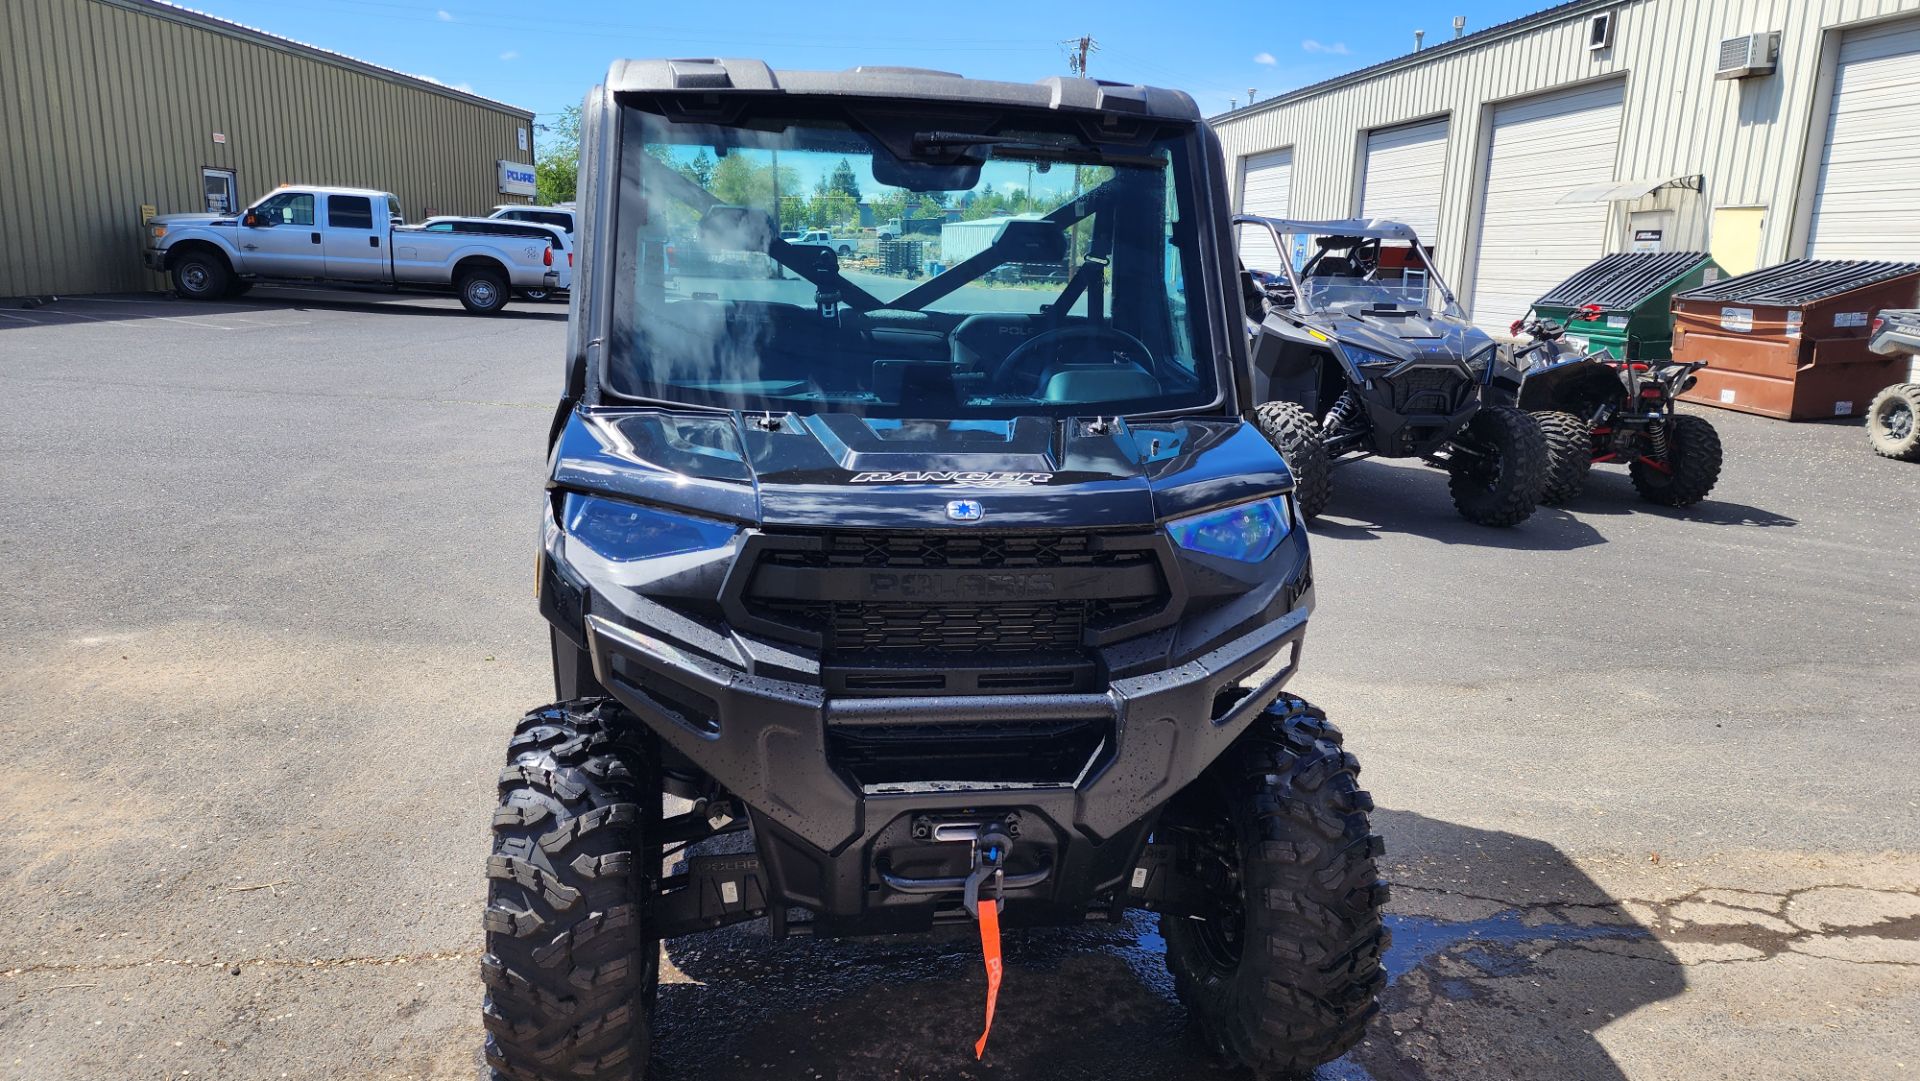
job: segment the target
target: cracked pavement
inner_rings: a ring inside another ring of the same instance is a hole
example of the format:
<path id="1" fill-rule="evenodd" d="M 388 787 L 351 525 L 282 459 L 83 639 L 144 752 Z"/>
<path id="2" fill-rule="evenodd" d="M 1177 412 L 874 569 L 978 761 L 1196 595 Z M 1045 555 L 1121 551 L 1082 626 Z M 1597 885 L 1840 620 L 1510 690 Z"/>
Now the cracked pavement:
<path id="1" fill-rule="evenodd" d="M 493 782 L 512 720 L 548 695 L 543 632 L 529 595 L 536 494 L 564 324 L 558 307 L 515 306 L 502 320 L 468 319 L 450 302 L 266 290 L 230 306 L 86 298 L 19 313 L 0 330 L 0 542 L 12 572 L 0 587 L 0 680 L 9 762 L 0 839 L 0 1079 L 478 1077 L 478 925 Z M 1503 533 L 1460 523 L 1432 470 L 1376 461 L 1340 467 L 1331 513 L 1314 531 L 1319 602 L 1295 689 L 1327 707 L 1364 763 L 1393 885 L 1391 987 L 1368 1039 L 1319 1081 L 1920 1077 L 1920 740 L 1917 736 L 1920 469 L 1871 457 L 1854 425 L 1796 425 L 1711 411 L 1729 454 L 1716 497 L 1690 513 L 1638 504 L 1622 472 L 1601 467 L 1580 502 Z M 745 927 L 668 944 L 653 1060 L 659 1078 L 1227 1078 L 1192 1040 L 1165 975 L 1154 921 L 1139 916 L 1119 926 L 1010 935 L 1007 979 L 987 1061 L 971 1060 L 982 995 L 977 944 L 963 936 L 777 944 Z"/>

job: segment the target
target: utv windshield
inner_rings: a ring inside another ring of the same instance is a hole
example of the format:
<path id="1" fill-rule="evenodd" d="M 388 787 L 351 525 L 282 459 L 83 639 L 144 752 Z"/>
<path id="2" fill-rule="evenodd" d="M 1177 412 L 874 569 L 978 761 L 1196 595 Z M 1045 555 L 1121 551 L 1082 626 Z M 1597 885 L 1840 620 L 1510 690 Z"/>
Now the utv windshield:
<path id="1" fill-rule="evenodd" d="M 752 411 L 849 412 L 882 417 L 1135 414 L 1206 407 L 1221 397 L 1204 304 L 1189 304 L 1187 290 L 1203 288 L 1192 164 L 1181 129 L 1149 130 L 1123 143 L 1091 138 L 1072 119 L 992 112 L 888 110 L 771 102 L 737 109 L 730 121 L 667 115 L 636 104 L 624 108 L 612 335 L 607 354 L 606 387 L 621 398 Z"/>
<path id="2" fill-rule="evenodd" d="M 1290 292 L 1298 284 L 1297 306 L 1305 312 L 1336 312 L 1349 306 L 1372 307 L 1383 305 L 1464 320 L 1465 314 L 1431 265 L 1426 248 L 1415 241 L 1393 238 L 1278 232 L 1281 256 L 1274 258 L 1274 234 L 1255 224 L 1239 223 L 1242 258 L 1255 275 Z M 1263 250 L 1272 268 L 1259 265 Z"/>

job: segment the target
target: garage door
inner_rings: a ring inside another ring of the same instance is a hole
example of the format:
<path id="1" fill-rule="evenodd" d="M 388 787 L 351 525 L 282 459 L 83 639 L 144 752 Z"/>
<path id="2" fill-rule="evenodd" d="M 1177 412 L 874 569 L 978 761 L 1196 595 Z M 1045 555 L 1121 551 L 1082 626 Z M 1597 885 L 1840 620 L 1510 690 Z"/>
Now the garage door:
<path id="1" fill-rule="evenodd" d="M 1920 23 L 1908 22 L 1846 35 L 1840 51 L 1808 245 L 1808 257 L 1822 259 L 1920 259 L 1920 79 Z"/>
<path id="2" fill-rule="evenodd" d="M 1617 84 L 1553 95 L 1500 107 L 1494 114 L 1470 303 L 1474 320 L 1485 329 L 1504 334 L 1511 321 L 1525 315 L 1535 298 L 1604 254 L 1611 203 L 1561 203 L 1557 200 L 1576 188 L 1614 181 L 1623 87 Z"/>
<path id="3" fill-rule="evenodd" d="M 1362 217 L 1392 219 L 1413 226 L 1426 244 L 1436 245 L 1449 122 L 1441 120 L 1374 131 L 1368 134 L 1362 186 Z"/>
<path id="4" fill-rule="evenodd" d="M 1291 148 L 1243 158 L 1242 191 L 1242 213 L 1285 219 L 1289 212 L 1293 153 Z M 1263 229 L 1242 229 L 1240 239 L 1242 261 L 1248 268 L 1277 272 L 1281 270 L 1283 262 L 1269 234 Z"/>

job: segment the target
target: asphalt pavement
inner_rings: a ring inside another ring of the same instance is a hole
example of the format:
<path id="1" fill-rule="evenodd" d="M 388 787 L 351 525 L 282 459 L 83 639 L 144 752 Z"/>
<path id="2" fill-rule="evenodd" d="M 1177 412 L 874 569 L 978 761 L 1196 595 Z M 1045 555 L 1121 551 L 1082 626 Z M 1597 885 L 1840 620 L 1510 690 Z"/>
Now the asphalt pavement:
<path id="1" fill-rule="evenodd" d="M 0 1079 L 477 1077 L 480 923 L 487 824 L 507 732 L 551 691 L 531 585 L 545 435 L 559 381 L 564 308 L 519 303 L 494 320 L 466 316 L 449 300 L 262 289 L 238 302 L 198 306 L 151 295 L 0 307 L 0 692 L 10 768 L 0 795 Z M 1450 510 L 1442 474 L 1405 462 L 1344 464 L 1314 539 L 1319 600 L 1295 689 L 1330 709 L 1364 764 L 1394 885 L 1392 987 L 1370 1038 L 1319 1081 L 1467 1078 L 1898 1078 L 1920 1073 L 1920 758 L 1914 690 L 1920 683 L 1920 468 L 1873 458 L 1857 424 L 1794 425 L 1706 410 L 1726 439 L 1728 466 L 1711 501 L 1685 512 L 1637 501 L 1622 471 L 1601 466 L 1580 501 L 1505 532 L 1468 526 Z M 989 1057 L 972 1061 L 982 990 L 977 944 L 963 937 L 780 943 L 740 928 L 667 945 L 653 1062 L 662 1079 L 1220 1078 L 1172 998 L 1153 921 L 1014 936 Z"/>

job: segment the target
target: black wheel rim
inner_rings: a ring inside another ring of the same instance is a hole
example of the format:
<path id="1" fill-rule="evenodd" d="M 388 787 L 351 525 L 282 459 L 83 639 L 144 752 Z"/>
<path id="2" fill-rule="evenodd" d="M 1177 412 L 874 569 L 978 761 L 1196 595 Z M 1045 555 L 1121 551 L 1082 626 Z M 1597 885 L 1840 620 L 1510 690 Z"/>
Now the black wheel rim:
<path id="1" fill-rule="evenodd" d="M 1914 433 L 1915 419 L 1912 408 L 1903 401 L 1895 401 L 1884 418 L 1883 423 L 1888 436 L 1897 441 L 1904 441 Z"/>
<path id="2" fill-rule="evenodd" d="M 1245 914 L 1238 845 L 1231 825 L 1223 822 L 1219 828 L 1195 838 L 1195 851 L 1203 880 L 1209 883 L 1209 894 L 1217 900 L 1217 906 L 1207 919 L 1196 921 L 1194 939 L 1202 962 L 1216 973 L 1224 974 L 1235 970 L 1240 963 L 1245 935 Z"/>

